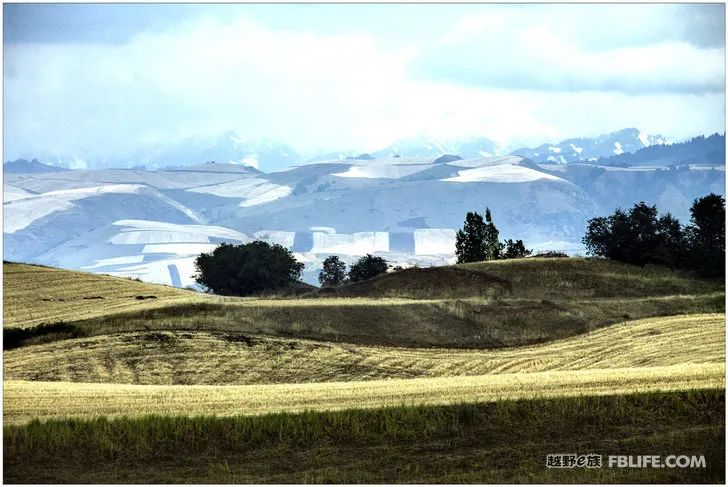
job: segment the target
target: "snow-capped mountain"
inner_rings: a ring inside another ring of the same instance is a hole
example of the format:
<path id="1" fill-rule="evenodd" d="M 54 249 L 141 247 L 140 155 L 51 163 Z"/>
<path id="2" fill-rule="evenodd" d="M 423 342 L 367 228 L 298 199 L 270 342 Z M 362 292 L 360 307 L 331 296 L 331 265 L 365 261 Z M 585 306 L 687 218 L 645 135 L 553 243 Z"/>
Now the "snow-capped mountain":
<path id="1" fill-rule="evenodd" d="M 594 161 L 600 158 L 635 152 L 640 149 L 654 145 L 669 143 L 667 139 L 659 135 L 651 135 L 634 128 L 628 128 L 619 131 L 590 138 L 576 138 L 568 139 L 556 144 L 544 144 L 534 148 L 523 148 L 513 151 L 512 154 L 521 156 L 537 162 L 552 162 L 565 164 L 580 161 Z"/>
<path id="2" fill-rule="evenodd" d="M 680 170 L 608 167 L 580 164 L 539 164 L 519 156 L 450 158 L 402 157 L 333 160 L 267 173 L 239 164 L 210 163 L 155 170 L 132 169 L 4 174 L 4 258 L 139 278 L 179 286 L 193 284 L 193 258 L 222 242 L 239 243 L 257 239 L 285 245 L 306 265 L 305 280 L 314 283 L 323 258 L 336 253 L 349 263 L 365 253 L 378 253 L 394 264 L 441 264 L 454 262 L 455 234 L 468 211 L 490 209 L 503 238 L 520 238 L 535 250 L 583 251 L 580 241 L 588 219 L 643 200 L 686 221 L 691 200 L 710 192 L 725 194 L 723 165 L 684 167 Z"/>
<path id="3" fill-rule="evenodd" d="M 397 156 L 404 157 L 436 157 L 447 154 L 458 155 L 463 158 L 486 157 L 500 155 L 496 143 L 487 138 L 479 136 L 457 138 L 445 140 L 427 136 L 418 136 L 397 141 L 384 148 L 375 151 L 370 154 L 377 158 L 384 158 Z"/>
<path id="4" fill-rule="evenodd" d="M 270 138 L 251 138 L 243 137 L 231 130 L 212 137 L 191 137 L 153 152 L 151 156 L 147 155 L 136 159 L 149 168 L 160 168 L 176 166 L 186 166 L 206 162 L 227 163 L 246 165 L 267 171 L 285 168 L 300 162 L 302 158 L 295 149 L 286 143 Z"/>

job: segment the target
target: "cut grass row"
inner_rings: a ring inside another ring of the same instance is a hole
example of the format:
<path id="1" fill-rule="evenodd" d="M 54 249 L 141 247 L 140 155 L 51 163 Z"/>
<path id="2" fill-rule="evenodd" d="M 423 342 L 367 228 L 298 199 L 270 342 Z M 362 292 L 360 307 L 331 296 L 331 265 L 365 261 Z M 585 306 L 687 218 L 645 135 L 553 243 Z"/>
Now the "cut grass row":
<path id="1" fill-rule="evenodd" d="M 681 392 L 511 401 L 445 406 L 426 406 L 223 418 L 219 417 L 151 416 L 136 418 L 49 421 L 4 427 L 4 473 L 6 482 L 43 483 L 357 483 L 723 483 L 725 476 L 724 390 L 694 390 Z M 705 455 L 706 469 L 607 468 L 606 455 L 645 455 Z M 547 453 L 595 453 L 603 456 L 603 469 L 549 469 L 544 465 Z"/>
<path id="2" fill-rule="evenodd" d="M 170 385 L 177 384 L 239 385 L 250 384 L 355 381 L 394 378 L 434 377 L 596 369 L 672 366 L 683 364 L 720 364 L 725 362 L 725 314 L 696 314 L 629 321 L 573 337 L 537 345 L 491 350 L 397 348 L 333 343 L 226 332 L 182 332 L 168 331 L 119 333 L 22 347 L 4 353 L 5 380 L 57 381 Z"/>
<path id="3" fill-rule="evenodd" d="M 556 371 L 451 377 L 339 382 L 230 386 L 94 384 L 69 382 L 4 381 L 4 420 L 6 424 L 27 422 L 34 419 L 78 417 L 82 418 L 132 416 L 142 416 L 150 414 L 187 415 L 213 414 L 222 416 L 263 414 L 277 412 L 300 412 L 306 410 L 338 410 L 356 408 L 375 408 L 400 405 L 435 405 L 528 398 L 543 398 L 582 395 L 592 396 L 652 391 L 669 391 L 699 388 L 725 388 L 725 364 L 684 364 L 675 366 Z"/>

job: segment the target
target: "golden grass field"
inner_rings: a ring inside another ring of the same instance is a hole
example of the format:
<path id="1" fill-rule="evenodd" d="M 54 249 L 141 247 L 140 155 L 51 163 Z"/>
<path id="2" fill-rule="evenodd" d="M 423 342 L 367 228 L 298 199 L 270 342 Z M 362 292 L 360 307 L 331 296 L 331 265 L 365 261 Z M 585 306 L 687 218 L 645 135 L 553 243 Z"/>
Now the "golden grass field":
<path id="1" fill-rule="evenodd" d="M 252 342 L 232 341 L 210 334 L 154 334 L 151 341 L 141 333 L 72 340 L 27 347 L 8 352 L 5 357 L 5 420 L 10 423 L 39 418 L 73 416 L 171 414 L 259 414 L 268 412 L 379 407 L 404 404 L 438 404 L 577 395 L 593 395 L 724 387 L 725 365 L 724 314 L 710 314 L 648 319 L 611 326 L 588 334 L 541 345 L 490 351 L 408 349 L 331 345 L 303 341 L 244 337 Z"/>
<path id="2" fill-rule="evenodd" d="M 683 364 L 678 366 L 534 372 L 469 376 L 387 380 L 239 386 L 201 386 L 197 385 L 165 386 L 52 382 L 4 381 L 4 420 L 6 424 L 23 423 L 33 419 L 115 417 L 145 416 L 151 414 L 176 415 L 213 415 L 228 416 L 288 412 L 342 410 L 407 405 L 438 405 L 458 403 L 490 402 L 498 400 L 622 394 L 642 392 L 725 388 L 725 368 L 724 364 Z"/>
<path id="3" fill-rule="evenodd" d="M 234 385 L 352 381 L 394 378 L 440 377 L 594 369 L 639 368 L 723 363 L 725 359 L 724 314 L 695 314 L 629 321 L 573 337 L 537 345 L 490 350 L 401 348 L 369 346 L 218 332 L 136 332 L 96 336 L 28 346 L 5 352 L 5 380 L 48 381 L 172 385 Z"/>

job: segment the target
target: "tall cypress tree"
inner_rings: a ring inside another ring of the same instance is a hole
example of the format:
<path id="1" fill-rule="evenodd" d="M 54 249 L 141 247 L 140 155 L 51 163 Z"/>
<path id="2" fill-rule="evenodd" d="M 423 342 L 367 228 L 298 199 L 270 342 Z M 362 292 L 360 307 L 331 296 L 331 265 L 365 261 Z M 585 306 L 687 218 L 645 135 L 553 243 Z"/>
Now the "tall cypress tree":
<path id="1" fill-rule="evenodd" d="M 463 229 L 458 231 L 456 235 L 456 249 L 457 263 L 478 262 L 486 259 L 486 249 L 485 245 L 486 233 L 486 226 L 481 215 L 476 212 L 468 212 L 465 221 Z"/>
<path id="2" fill-rule="evenodd" d="M 499 240 L 499 232 L 494 223 L 489 208 L 486 208 L 485 217 L 485 229 L 484 238 L 485 258 L 482 260 L 494 260 L 499 258 L 504 245 Z"/>

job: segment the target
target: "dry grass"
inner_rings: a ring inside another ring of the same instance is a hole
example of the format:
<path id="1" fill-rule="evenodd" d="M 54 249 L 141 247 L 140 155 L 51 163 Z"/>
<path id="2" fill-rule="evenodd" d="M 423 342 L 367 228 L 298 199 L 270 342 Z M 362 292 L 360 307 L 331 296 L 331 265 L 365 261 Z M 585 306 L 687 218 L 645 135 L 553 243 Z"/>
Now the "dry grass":
<path id="1" fill-rule="evenodd" d="M 407 405 L 438 405 L 469 402 L 486 402 L 509 399 L 607 395 L 655 391 L 670 391 L 725 387 L 725 364 L 685 364 L 665 367 L 626 368 L 483 375 L 476 376 L 317 383 L 234 386 L 202 386 L 192 385 L 172 386 L 11 381 L 4 381 L 4 420 L 6 424 L 15 424 L 37 419 L 76 417 L 81 418 L 155 415 L 255 415 L 278 412 L 325 411 Z"/>
<path id="2" fill-rule="evenodd" d="M 172 287 L 145 283 L 128 279 L 26 264 L 3 263 L 3 321 L 5 327 L 29 327 L 44 323 L 63 321 L 71 321 L 136 310 L 167 306 L 171 304 L 187 302 L 209 302 L 211 297 L 206 295 Z"/>
<path id="3" fill-rule="evenodd" d="M 61 341 L 6 351 L 4 359 L 5 380 L 23 380 L 172 385 L 177 384 L 229 385 L 350 381 L 395 378 L 442 377 L 490 374 L 666 366 L 686 364 L 719 364 L 725 361 L 724 314 L 696 314 L 631 321 L 593 331 L 583 335 L 538 345 L 492 350 L 435 349 L 399 348 L 352 345 L 236 333 L 167 331 L 121 333 Z"/>

